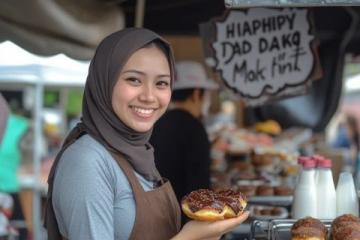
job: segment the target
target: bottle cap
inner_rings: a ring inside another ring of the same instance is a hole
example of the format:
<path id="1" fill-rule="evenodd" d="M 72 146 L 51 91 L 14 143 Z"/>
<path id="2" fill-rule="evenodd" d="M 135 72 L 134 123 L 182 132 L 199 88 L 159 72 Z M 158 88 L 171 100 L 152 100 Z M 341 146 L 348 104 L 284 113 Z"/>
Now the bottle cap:
<path id="1" fill-rule="evenodd" d="M 310 158 L 308 159 L 307 159 L 302 163 L 303 167 L 304 168 L 308 169 L 315 168 L 316 164 L 315 161 Z"/>
<path id="2" fill-rule="evenodd" d="M 315 155 L 313 155 L 312 158 L 313 159 L 316 161 L 318 161 L 324 159 L 325 159 L 325 157 L 317 154 Z"/>
<path id="3" fill-rule="evenodd" d="M 327 159 L 325 158 L 320 160 L 319 160 L 317 165 L 319 166 L 317 167 L 326 168 L 330 168 L 332 167 L 332 163 L 331 159 Z"/>
<path id="4" fill-rule="evenodd" d="M 309 157 L 305 156 L 301 156 L 299 157 L 297 162 L 299 163 L 297 164 L 303 165 L 304 162 L 310 159 Z"/>
<path id="5" fill-rule="evenodd" d="M 310 158 L 312 159 L 316 162 L 316 166 L 317 165 L 320 163 L 318 162 L 322 160 L 326 158 L 320 155 L 314 155 Z"/>

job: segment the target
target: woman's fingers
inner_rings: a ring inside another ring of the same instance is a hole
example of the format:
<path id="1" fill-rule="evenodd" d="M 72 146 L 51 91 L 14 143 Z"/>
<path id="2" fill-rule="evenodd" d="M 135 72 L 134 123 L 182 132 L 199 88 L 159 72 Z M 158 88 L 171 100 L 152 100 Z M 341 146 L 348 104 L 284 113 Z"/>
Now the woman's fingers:
<path id="1" fill-rule="evenodd" d="M 189 240 L 187 239 L 206 240 L 216 240 L 220 239 L 222 235 L 234 229 L 235 228 L 247 219 L 249 215 L 248 210 L 241 215 L 235 218 L 221 220 L 213 222 L 191 221 L 184 225 L 183 229 L 180 232 L 174 239 L 184 239 Z"/>
<path id="2" fill-rule="evenodd" d="M 215 226 L 212 226 L 218 230 L 216 231 L 223 234 L 230 231 L 242 223 L 248 218 L 250 212 L 246 211 L 244 213 L 239 216 L 235 218 L 227 219 L 219 221 L 218 221 L 211 223 Z"/>

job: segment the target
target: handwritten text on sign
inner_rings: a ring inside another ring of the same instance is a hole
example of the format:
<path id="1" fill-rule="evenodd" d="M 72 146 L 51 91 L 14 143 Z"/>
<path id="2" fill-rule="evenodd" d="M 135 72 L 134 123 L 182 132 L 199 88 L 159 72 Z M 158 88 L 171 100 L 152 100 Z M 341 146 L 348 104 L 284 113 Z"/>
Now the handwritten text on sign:
<path id="1" fill-rule="evenodd" d="M 310 27 L 307 18 L 307 10 L 291 9 L 285 9 L 281 10 L 273 9 L 254 8 L 250 9 L 246 12 L 238 11 L 231 11 L 224 22 L 216 22 L 217 32 L 217 39 L 213 44 L 216 54 L 217 64 L 216 69 L 221 71 L 222 77 L 229 86 L 242 94 L 243 96 L 251 98 L 258 98 L 265 92 L 268 94 L 276 94 L 286 87 L 293 86 L 297 86 L 305 82 L 311 74 L 314 63 L 314 57 L 312 52 L 310 43 L 314 38 L 310 33 Z"/>

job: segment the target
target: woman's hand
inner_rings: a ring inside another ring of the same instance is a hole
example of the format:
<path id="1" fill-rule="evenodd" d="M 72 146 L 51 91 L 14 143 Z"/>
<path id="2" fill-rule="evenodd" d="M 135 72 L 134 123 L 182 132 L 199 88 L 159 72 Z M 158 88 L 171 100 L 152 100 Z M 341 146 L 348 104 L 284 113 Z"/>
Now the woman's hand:
<path id="1" fill-rule="evenodd" d="M 232 230 L 242 223 L 248 218 L 249 212 L 246 211 L 241 215 L 235 218 L 234 218 L 212 222 L 192 221 L 185 224 L 181 231 L 175 236 L 171 240 L 211 240 L 220 239 L 222 235 Z"/>

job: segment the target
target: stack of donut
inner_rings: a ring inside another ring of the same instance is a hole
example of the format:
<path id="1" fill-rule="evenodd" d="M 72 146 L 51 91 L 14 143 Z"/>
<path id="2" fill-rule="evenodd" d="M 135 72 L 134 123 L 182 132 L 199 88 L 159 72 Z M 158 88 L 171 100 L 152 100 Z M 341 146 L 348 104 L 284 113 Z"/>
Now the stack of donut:
<path id="1" fill-rule="evenodd" d="M 360 239 L 360 218 L 350 214 L 347 214 L 340 216 L 335 219 L 332 224 L 332 236 L 333 240 L 356 240 Z"/>
<path id="2" fill-rule="evenodd" d="M 226 190 L 215 192 L 211 190 L 205 189 L 200 189 L 190 193 L 183 198 L 181 204 L 182 209 L 186 216 L 190 218 L 195 220 L 206 221 L 215 221 L 230 218 L 236 217 L 242 214 L 247 204 L 247 201 L 244 195 L 240 192 L 230 190 Z"/>
<path id="3" fill-rule="evenodd" d="M 256 186 L 248 185 L 242 185 L 237 187 L 238 191 L 242 192 L 245 196 L 249 198 L 250 197 L 252 197 L 256 195 L 257 186 L 256 188 Z"/>
<path id="4" fill-rule="evenodd" d="M 271 186 L 263 185 L 261 185 L 257 187 L 256 191 L 256 195 L 261 196 L 273 196 L 274 194 L 274 188 Z"/>
<path id="5" fill-rule="evenodd" d="M 322 222 L 317 219 L 309 217 L 307 217 L 297 221 L 292 227 L 291 230 L 291 240 L 325 240 L 327 235 L 327 231 L 326 227 Z"/>
<path id="6" fill-rule="evenodd" d="M 293 194 L 293 189 L 289 187 L 285 186 L 275 186 L 275 187 L 267 185 L 261 185 L 257 186 L 249 185 L 238 185 L 237 190 L 241 191 L 246 197 L 261 196 L 289 196 Z"/>

